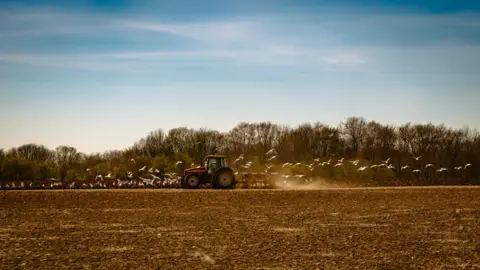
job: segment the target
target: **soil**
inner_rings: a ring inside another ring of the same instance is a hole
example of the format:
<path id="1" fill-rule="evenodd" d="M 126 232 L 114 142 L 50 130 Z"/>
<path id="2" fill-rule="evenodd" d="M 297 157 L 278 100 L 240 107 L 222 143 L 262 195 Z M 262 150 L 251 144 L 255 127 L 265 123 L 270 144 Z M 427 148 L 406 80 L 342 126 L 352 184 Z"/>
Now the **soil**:
<path id="1" fill-rule="evenodd" d="M 416 268 L 439 269 L 480 268 L 480 188 L 396 188 L 300 190 L 64 190 L 38 191 L 0 191 L 0 269 L 310 269 L 405 269 Z"/>

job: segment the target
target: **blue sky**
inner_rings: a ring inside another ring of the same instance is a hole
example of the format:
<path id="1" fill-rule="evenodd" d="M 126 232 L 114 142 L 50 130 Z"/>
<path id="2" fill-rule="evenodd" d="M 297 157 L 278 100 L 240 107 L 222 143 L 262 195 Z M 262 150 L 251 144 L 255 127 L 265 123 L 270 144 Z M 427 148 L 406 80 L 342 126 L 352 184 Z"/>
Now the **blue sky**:
<path id="1" fill-rule="evenodd" d="M 318 121 L 335 126 L 350 116 L 363 116 L 368 119 L 390 124 L 402 124 L 408 121 L 442 123 L 455 128 L 466 125 L 479 129 L 480 71 L 480 3 L 463 1 L 380 1 L 247 0 L 243 1 L 196 0 L 48 1 L 0 1 L 0 114 L 0 148 L 8 148 L 32 142 L 52 147 L 65 144 L 74 146 L 85 153 L 128 147 L 152 130 L 186 126 L 194 128 L 205 127 L 226 131 L 241 121 L 268 121 L 290 125 Z"/>

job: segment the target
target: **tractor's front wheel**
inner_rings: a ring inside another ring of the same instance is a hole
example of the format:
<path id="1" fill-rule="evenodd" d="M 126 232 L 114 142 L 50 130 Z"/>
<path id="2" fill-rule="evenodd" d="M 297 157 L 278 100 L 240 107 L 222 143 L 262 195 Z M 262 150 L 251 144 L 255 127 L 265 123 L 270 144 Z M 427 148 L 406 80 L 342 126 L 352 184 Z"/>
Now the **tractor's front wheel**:
<path id="1" fill-rule="evenodd" d="M 199 187 L 200 185 L 200 179 L 198 176 L 194 175 L 190 175 L 186 177 L 183 182 L 183 188 L 190 189 L 195 189 Z"/>
<path id="2" fill-rule="evenodd" d="M 227 169 L 220 169 L 215 173 L 213 181 L 213 187 L 217 189 L 231 189 L 235 187 L 236 182 L 234 173 L 231 170 Z"/>

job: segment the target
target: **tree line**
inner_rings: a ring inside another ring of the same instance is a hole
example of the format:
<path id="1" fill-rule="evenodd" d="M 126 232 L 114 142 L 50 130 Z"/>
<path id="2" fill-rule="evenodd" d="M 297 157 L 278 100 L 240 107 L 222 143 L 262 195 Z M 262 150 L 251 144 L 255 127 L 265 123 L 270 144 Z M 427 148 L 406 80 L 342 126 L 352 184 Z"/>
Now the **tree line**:
<path id="1" fill-rule="evenodd" d="M 274 165 L 274 169 L 282 173 L 302 174 L 334 181 L 346 181 L 379 185 L 404 184 L 480 184 L 480 135 L 477 131 L 467 128 L 457 129 L 449 128 L 444 125 L 406 123 L 400 126 L 386 125 L 373 121 L 368 121 L 362 117 L 350 117 L 335 127 L 319 123 L 305 123 L 294 127 L 266 122 L 252 123 L 242 122 L 229 131 L 224 133 L 206 128 L 194 129 L 183 127 L 175 128 L 165 132 L 161 129 L 152 132 L 126 149 L 92 154 L 82 153 L 72 146 L 59 146 L 54 149 L 32 143 L 5 150 L 0 148 L 0 181 L 40 181 L 54 178 L 63 181 L 90 181 L 97 175 L 111 174 L 114 179 L 124 179 L 130 171 L 140 175 L 139 169 L 143 167 L 152 168 L 161 175 L 173 172 L 180 174 L 185 168 L 200 165 L 207 154 L 224 154 L 229 156 L 231 166 L 240 171 L 264 171 L 266 165 Z M 284 163 L 300 163 L 306 165 L 285 168 Z M 343 158 L 346 166 L 332 166 Z M 241 166 L 252 160 L 252 166 L 247 169 Z M 232 162 L 242 155 L 243 159 L 237 163 Z M 388 166 L 375 166 L 384 163 L 388 158 Z M 275 153 L 274 157 L 268 154 L 272 148 Z M 313 166 L 305 166 L 314 162 Z"/>

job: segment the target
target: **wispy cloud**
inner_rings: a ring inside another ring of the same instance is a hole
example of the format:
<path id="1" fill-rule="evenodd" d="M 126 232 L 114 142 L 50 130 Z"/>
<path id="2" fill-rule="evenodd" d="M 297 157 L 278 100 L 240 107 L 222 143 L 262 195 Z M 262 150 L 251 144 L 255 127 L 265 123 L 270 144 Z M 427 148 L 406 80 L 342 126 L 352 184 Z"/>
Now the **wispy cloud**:
<path id="1" fill-rule="evenodd" d="M 259 67 L 264 66 L 302 66 L 309 65 L 318 66 L 322 61 L 311 61 L 322 55 L 328 55 L 327 51 L 304 51 L 276 50 L 198 50 L 196 51 L 179 51 L 141 52 L 129 51 L 122 52 L 98 54 L 52 54 L 48 55 L 32 54 L 0 54 L 0 62 L 8 63 L 23 64 L 33 66 L 62 67 L 66 68 L 111 71 L 140 71 L 153 70 L 161 68 L 175 67 L 226 66 L 255 66 Z"/>
<path id="2" fill-rule="evenodd" d="M 246 21 L 228 21 L 206 22 L 182 23 L 169 24 L 155 23 L 148 23 L 132 21 L 120 22 L 123 27 L 140 30 L 159 32 L 163 32 L 182 37 L 187 37 L 192 38 L 213 44 L 220 42 L 225 42 L 229 43 L 234 42 L 240 42 L 251 41 L 255 38 L 256 32 L 255 28 L 259 26 L 254 23 Z"/>
<path id="3" fill-rule="evenodd" d="M 14 55 L 10 54 L 0 54 L 0 62 L 40 67 L 62 68 L 86 70 L 116 72 L 151 72 L 156 70 L 177 67 L 197 67 L 206 66 L 214 64 L 223 64 L 217 60 L 209 58 L 200 62 L 196 59 L 191 57 L 187 58 L 183 61 L 178 61 L 178 59 L 170 59 L 166 58 L 159 61 L 149 61 L 143 58 L 124 59 L 124 61 L 118 61 L 114 58 L 104 57 L 101 58 L 86 54 L 74 55 L 54 55 L 24 54 L 18 54 Z"/>
<path id="4" fill-rule="evenodd" d="M 328 14 L 314 15 L 308 12 L 298 15 L 267 15 L 263 18 L 247 16 L 234 19 L 213 17 L 209 20 L 196 21 L 186 20 L 173 22 L 149 17 L 138 18 L 138 14 L 116 14 L 65 11 L 56 9 L 45 8 L 33 10 L 0 11 L 0 38 L 6 38 L 0 46 L 0 62 L 42 66 L 115 71 L 134 71 L 173 67 L 224 65 L 263 66 L 287 66 L 352 68 L 399 72 L 403 70 L 416 70 L 409 61 L 422 61 L 416 66 L 426 70 L 432 62 L 438 66 L 450 61 L 456 64 L 444 70 L 476 70 L 468 55 L 477 51 L 480 44 L 480 19 L 473 14 L 434 15 L 401 13 L 397 14 L 371 14 L 358 11 L 354 14 Z M 57 49 L 58 41 L 52 38 L 51 45 L 35 46 L 39 39 L 50 35 L 67 40 L 72 35 L 80 36 L 81 40 L 69 40 L 61 53 Z M 95 37 L 115 40 L 114 46 L 106 47 L 96 42 Z M 466 48 L 462 50 L 452 50 L 452 48 Z"/>
<path id="5" fill-rule="evenodd" d="M 337 65 L 342 65 L 351 66 L 355 65 L 362 64 L 365 62 L 362 58 L 358 53 L 344 53 L 346 54 L 342 54 L 330 56 L 322 58 L 323 61 L 329 63 Z"/>

